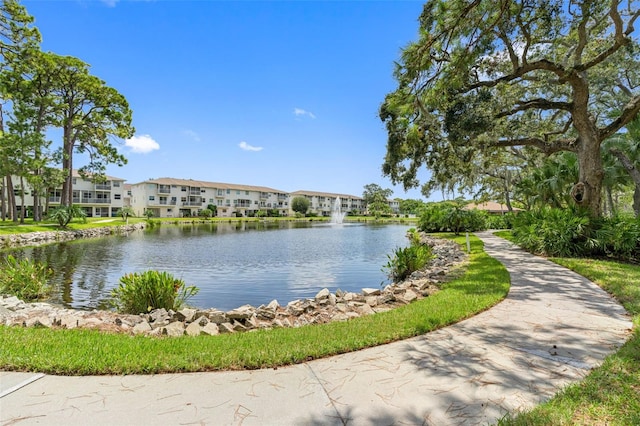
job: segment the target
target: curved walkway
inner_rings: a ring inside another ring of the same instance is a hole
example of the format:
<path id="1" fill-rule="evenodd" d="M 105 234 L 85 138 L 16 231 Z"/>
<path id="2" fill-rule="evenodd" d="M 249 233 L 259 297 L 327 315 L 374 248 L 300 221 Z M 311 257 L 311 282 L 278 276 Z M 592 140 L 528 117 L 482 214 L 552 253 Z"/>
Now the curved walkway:
<path id="1" fill-rule="evenodd" d="M 560 388 L 583 377 L 626 340 L 632 325 L 624 309 L 599 287 L 566 269 L 515 248 L 509 243 L 488 233 L 480 233 L 487 253 L 505 264 L 511 275 L 512 287 L 507 299 L 490 310 L 452 326 L 408 340 L 294 366 L 268 370 L 136 376 L 63 377 L 24 373 L 0 372 L 0 425 L 47 424 L 171 425 L 184 424 L 238 425 L 299 425 L 482 424 L 493 423 L 507 412 L 532 406 L 550 397 Z"/>

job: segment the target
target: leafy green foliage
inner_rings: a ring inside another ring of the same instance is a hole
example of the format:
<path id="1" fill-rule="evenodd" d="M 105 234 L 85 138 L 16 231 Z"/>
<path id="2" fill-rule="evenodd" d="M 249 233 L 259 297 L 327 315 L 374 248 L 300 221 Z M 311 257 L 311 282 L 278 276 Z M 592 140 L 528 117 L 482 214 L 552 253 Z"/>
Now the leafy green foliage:
<path id="1" fill-rule="evenodd" d="M 53 273 L 45 264 L 40 263 L 25 259 L 18 260 L 11 255 L 8 255 L 0 271 L 0 293 L 6 293 L 14 295 L 23 300 L 27 301 L 40 299 L 49 295 L 51 291 L 51 287 L 49 281 Z"/>
<path id="2" fill-rule="evenodd" d="M 169 273 L 150 270 L 142 273 L 135 273 L 127 274 L 120 278 L 120 285 L 112 291 L 112 303 L 118 312 L 135 314 L 142 313 L 161 308 L 177 310 L 190 298 L 198 293 L 199 289 L 194 286 L 186 286 L 182 280 L 175 278 Z"/>
<path id="3" fill-rule="evenodd" d="M 202 209 L 199 213 L 200 216 L 204 218 L 209 218 L 211 217 L 213 213 L 210 209 L 206 208 L 204 209 Z"/>
<path id="4" fill-rule="evenodd" d="M 299 213 L 303 215 L 307 212 L 310 206 L 310 201 L 307 197 L 301 196 L 297 196 L 292 199 L 291 203 L 291 207 L 294 212 Z"/>
<path id="5" fill-rule="evenodd" d="M 418 172 L 425 167 L 431 172 L 422 193 L 455 188 L 470 190 L 487 186 L 487 177 L 504 175 L 503 188 L 499 188 L 500 179 L 495 179 L 491 185 L 496 193 L 510 190 L 510 178 L 506 172 L 514 166 L 526 167 L 530 150 L 547 155 L 562 151 L 576 152 L 578 171 L 578 191 L 572 192 L 571 204 L 588 208 L 594 216 L 600 216 L 601 196 L 604 172 L 600 146 L 604 140 L 630 123 L 640 110 L 640 101 L 634 82 L 617 93 L 614 89 L 617 80 L 636 81 L 639 75 L 637 50 L 638 42 L 633 29 L 637 16 L 637 4 L 580 0 L 571 3 L 579 13 L 568 13 L 562 1 L 503 0 L 497 7 L 493 0 L 464 1 L 444 0 L 428 0 L 419 19 L 418 39 L 405 47 L 396 65 L 397 88 L 386 96 L 378 114 L 387 128 L 387 151 L 382 169 L 393 183 L 402 183 L 406 188 L 419 186 Z"/>
<path id="6" fill-rule="evenodd" d="M 552 256 L 570 257 L 575 256 L 608 256 L 623 259 L 637 258 L 640 253 L 640 220 L 632 217 L 619 215 L 609 218 L 593 218 L 588 211 L 576 209 L 563 209 L 543 208 L 520 213 L 515 217 L 513 232 L 514 241 L 523 248 L 534 253 Z"/>
<path id="7" fill-rule="evenodd" d="M 395 249 L 392 255 L 387 255 L 389 261 L 383 267 L 390 279 L 396 282 L 402 281 L 408 277 L 414 272 L 419 270 L 425 267 L 433 257 L 433 254 L 430 246 L 421 243 L 419 233 L 414 230 L 410 230 L 408 234 L 411 243 L 410 246 L 402 248 L 400 247 Z"/>
<path id="8" fill-rule="evenodd" d="M 86 214 L 84 210 L 78 206 L 72 205 L 66 206 L 63 205 L 51 210 L 48 215 L 48 218 L 52 220 L 57 221 L 61 228 L 66 228 L 71 221 L 75 218 L 80 218 L 84 224 L 86 221 Z"/>
<path id="9" fill-rule="evenodd" d="M 463 231 L 472 232 L 487 229 L 486 220 L 487 214 L 478 210 L 466 210 L 463 208 L 464 204 L 461 200 L 453 202 L 448 201 L 428 204 L 422 209 L 422 213 L 419 220 L 419 229 L 425 232 L 453 232 L 457 235 Z"/>
<path id="10" fill-rule="evenodd" d="M 135 216 L 135 213 L 132 207 L 128 206 L 127 206 L 120 208 L 118 211 L 118 213 L 122 218 L 125 222 L 127 222 L 129 217 L 131 217 Z"/>

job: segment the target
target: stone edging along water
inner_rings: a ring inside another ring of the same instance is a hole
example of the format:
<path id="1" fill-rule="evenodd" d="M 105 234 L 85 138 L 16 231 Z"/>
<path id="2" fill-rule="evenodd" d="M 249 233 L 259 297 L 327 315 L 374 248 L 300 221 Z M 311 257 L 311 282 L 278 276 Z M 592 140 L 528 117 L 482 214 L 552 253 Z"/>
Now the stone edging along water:
<path id="1" fill-rule="evenodd" d="M 282 306 L 275 300 L 258 308 L 247 305 L 225 312 L 213 308 L 205 310 L 188 308 L 181 309 L 177 312 L 160 309 L 145 314 L 133 315 L 98 310 L 84 311 L 63 308 L 46 303 L 26 303 L 13 296 L 0 296 L 0 325 L 57 328 L 86 328 L 109 332 L 157 336 L 210 335 L 279 327 L 299 327 L 304 325 L 343 321 L 392 309 L 432 295 L 439 290 L 439 285 L 448 279 L 452 270 L 467 260 L 467 256 L 455 242 L 423 235 L 422 242 L 432 247 L 434 257 L 427 267 L 414 273 L 406 280 L 388 285 L 384 289 L 364 288 L 360 293 L 337 291 L 333 294 L 326 288 L 317 293 L 313 299 L 299 299 Z M 115 230 L 91 236 L 105 235 L 121 231 Z M 131 225 L 132 229 L 140 229 L 141 225 Z M 57 237 L 54 241 L 65 241 Z"/>
<path id="2" fill-rule="evenodd" d="M 145 228 L 145 223 L 138 223 L 138 224 L 103 227 L 91 228 L 80 230 L 31 232 L 27 233 L 0 235 L 0 246 L 5 248 L 31 246 L 51 243 L 68 241 L 83 238 L 93 238 L 111 235 L 127 234 L 133 231 Z"/>

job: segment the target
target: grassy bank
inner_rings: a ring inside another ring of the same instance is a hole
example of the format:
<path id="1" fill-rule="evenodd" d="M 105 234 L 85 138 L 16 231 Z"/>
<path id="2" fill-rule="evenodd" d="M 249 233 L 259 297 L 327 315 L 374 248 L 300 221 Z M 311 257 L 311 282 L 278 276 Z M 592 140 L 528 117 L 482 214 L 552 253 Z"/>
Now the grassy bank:
<path id="1" fill-rule="evenodd" d="M 594 369 L 582 382 L 571 385 L 557 394 L 554 398 L 530 411 L 503 419 L 501 425 L 602 425 L 640 425 L 640 266 L 613 261 L 585 259 L 553 258 L 551 260 L 582 275 L 596 283 L 616 298 L 633 317 L 634 331 L 627 343 L 614 354 L 610 355 L 599 368 Z"/>
<path id="2" fill-rule="evenodd" d="M 150 373 L 246 369 L 280 366 L 365 348 L 425 333 L 469 317 L 494 305 L 506 296 L 510 281 L 508 272 L 501 264 L 484 253 L 481 241 L 473 236 L 470 260 L 465 272 L 447 284 L 435 295 L 391 311 L 341 322 L 290 329 L 279 329 L 227 335 L 173 338 L 155 338 L 101 333 L 84 330 L 53 330 L 38 328 L 0 327 L 0 369 L 34 371 L 65 375 Z"/>
<path id="3" fill-rule="evenodd" d="M 156 223 L 172 225 L 183 225 L 201 223 L 225 223 L 248 222 L 267 222 L 290 221 L 317 222 L 326 222 L 331 219 L 327 217 L 307 217 L 303 218 L 287 217 L 269 217 L 265 218 L 245 217 L 217 217 L 206 219 L 195 217 L 186 217 L 182 218 L 153 218 L 152 221 Z M 34 223 L 32 219 L 25 219 L 25 223 L 21 224 L 10 221 L 0 221 L 0 235 L 5 234 L 15 234 L 33 232 L 37 232 L 56 231 L 61 230 L 56 222 L 47 221 Z M 91 228 L 121 226 L 127 224 L 133 224 L 147 221 L 147 218 L 130 217 L 127 223 L 119 217 L 113 217 L 109 218 L 88 218 L 86 224 L 75 218 L 65 230 L 78 230 Z M 388 223 L 394 223 L 413 224 L 417 223 L 417 218 L 411 218 L 397 217 L 376 219 L 369 216 L 349 216 L 345 218 L 345 222 Z"/>

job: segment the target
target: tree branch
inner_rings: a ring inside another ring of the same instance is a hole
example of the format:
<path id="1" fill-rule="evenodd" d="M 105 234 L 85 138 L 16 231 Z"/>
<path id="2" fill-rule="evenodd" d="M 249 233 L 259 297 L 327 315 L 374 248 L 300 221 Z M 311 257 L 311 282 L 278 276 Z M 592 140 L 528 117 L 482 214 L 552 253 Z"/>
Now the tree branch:
<path id="1" fill-rule="evenodd" d="M 556 102 L 547 100 L 542 98 L 538 98 L 527 101 L 517 102 L 517 106 L 512 109 L 508 111 L 504 111 L 496 115 L 496 118 L 501 118 L 509 116 L 514 114 L 518 112 L 533 109 L 550 110 L 554 109 L 556 110 L 558 109 L 566 111 L 571 111 L 572 107 L 572 104 L 567 102 Z"/>
<path id="2" fill-rule="evenodd" d="M 599 130 L 599 135 L 601 141 L 609 137 L 615 133 L 635 118 L 640 111 L 640 94 L 630 100 L 625 106 L 622 111 L 618 118 L 613 121 L 607 126 Z"/>

